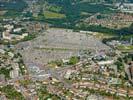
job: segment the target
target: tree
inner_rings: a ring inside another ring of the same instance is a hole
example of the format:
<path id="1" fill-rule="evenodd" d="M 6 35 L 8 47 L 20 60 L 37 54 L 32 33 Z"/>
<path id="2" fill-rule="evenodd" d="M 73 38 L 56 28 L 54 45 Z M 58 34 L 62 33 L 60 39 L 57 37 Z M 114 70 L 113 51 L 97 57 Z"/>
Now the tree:
<path id="1" fill-rule="evenodd" d="M 3 92 L 7 98 L 7 99 L 12 100 L 25 100 L 22 94 L 21 93 L 16 91 L 12 85 L 9 85 L 5 86 L 1 88 L 0 87 L 0 92 Z"/>
<path id="2" fill-rule="evenodd" d="M 69 61 L 69 64 L 72 65 L 73 65 L 79 62 L 79 58 L 77 57 L 71 57 Z"/>

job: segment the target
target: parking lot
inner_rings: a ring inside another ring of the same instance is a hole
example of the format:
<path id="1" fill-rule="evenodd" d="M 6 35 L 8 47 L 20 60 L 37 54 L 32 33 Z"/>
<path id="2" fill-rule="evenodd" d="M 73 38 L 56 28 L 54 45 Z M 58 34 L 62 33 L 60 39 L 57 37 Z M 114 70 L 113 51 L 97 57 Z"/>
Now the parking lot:
<path id="1" fill-rule="evenodd" d="M 17 47 L 23 56 L 25 62 L 35 62 L 42 65 L 46 64 L 48 62 L 59 59 L 66 59 L 72 56 L 74 56 L 78 55 L 80 50 L 87 50 L 91 49 L 92 50 L 109 49 L 109 47 L 105 45 L 99 40 L 95 39 L 94 37 L 90 35 L 77 32 L 73 32 L 72 30 L 62 29 L 58 29 L 52 28 L 43 33 L 39 36 L 33 40 L 27 42 L 19 43 L 17 46 Z"/>

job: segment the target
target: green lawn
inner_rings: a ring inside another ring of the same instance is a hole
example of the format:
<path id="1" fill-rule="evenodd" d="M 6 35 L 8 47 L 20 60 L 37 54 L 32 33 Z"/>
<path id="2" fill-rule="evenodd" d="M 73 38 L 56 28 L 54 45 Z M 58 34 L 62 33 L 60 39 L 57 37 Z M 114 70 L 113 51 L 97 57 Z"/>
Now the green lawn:
<path id="1" fill-rule="evenodd" d="M 62 9 L 62 7 L 54 5 L 50 5 L 46 8 L 50 11 L 56 12 L 60 12 Z"/>
<path id="2" fill-rule="evenodd" d="M 129 46 L 125 46 L 121 45 L 117 47 L 119 50 L 133 50 L 133 45 Z"/>
<path id="3" fill-rule="evenodd" d="M 61 19 L 67 17 L 63 14 L 57 13 L 49 11 L 45 11 L 44 13 L 44 17 L 47 19 Z"/>

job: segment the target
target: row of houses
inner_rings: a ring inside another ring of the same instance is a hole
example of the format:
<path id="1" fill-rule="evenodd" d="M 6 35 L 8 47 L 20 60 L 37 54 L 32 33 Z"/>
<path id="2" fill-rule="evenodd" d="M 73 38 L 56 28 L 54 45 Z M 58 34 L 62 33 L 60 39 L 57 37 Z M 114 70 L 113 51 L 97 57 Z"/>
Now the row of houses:
<path id="1" fill-rule="evenodd" d="M 117 6 L 115 7 L 119 7 L 117 8 L 123 12 L 133 13 L 133 4 L 131 3 L 122 3 L 124 4 L 119 3 L 115 5 Z"/>
<path id="2" fill-rule="evenodd" d="M 20 40 L 29 35 L 27 34 L 29 33 L 23 33 L 23 28 L 20 27 L 16 28 L 15 29 L 14 25 L 6 24 L 8 25 L 4 25 L 4 31 L 2 33 L 2 39 L 9 40 L 13 39 Z"/>

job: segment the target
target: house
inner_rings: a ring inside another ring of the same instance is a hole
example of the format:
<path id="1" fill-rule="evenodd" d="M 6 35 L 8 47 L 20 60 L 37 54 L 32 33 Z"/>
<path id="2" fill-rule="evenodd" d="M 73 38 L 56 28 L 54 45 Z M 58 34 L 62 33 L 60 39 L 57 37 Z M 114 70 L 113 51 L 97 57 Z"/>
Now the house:
<path id="1" fill-rule="evenodd" d="M 13 78 L 17 78 L 19 75 L 19 67 L 18 63 L 14 63 L 13 66 L 13 70 L 10 71 L 10 77 Z"/>
<path id="2" fill-rule="evenodd" d="M 120 79 L 116 78 L 110 78 L 108 82 L 110 83 L 108 84 L 121 84 L 122 83 Z"/>
<path id="3" fill-rule="evenodd" d="M 9 55 L 12 59 L 14 56 L 14 54 L 12 52 L 8 52 L 8 57 Z"/>
<path id="4" fill-rule="evenodd" d="M 70 75 L 75 72 L 75 70 L 68 70 L 65 75 L 64 77 L 67 79 L 68 79 L 72 76 Z"/>
<path id="5" fill-rule="evenodd" d="M 17 70 L 14 70 L 10 71 L 10 77 L 13 78 L 17 78 L 19 75 L 19 71 Z"/>
<path id="6" fill-rule="evenodd" d="M 11 38 L 10 31 L 8 30 L 4 31 L 2 34 L 2 38 L 4 39 L 11 40 Z"/>
<path id="7" fill-rule="evenodd" d="M 110 65 L 114 63 L 114 60 L 108 60 L 106 61 L 100 61 L 99 60 L 98 65 Z"/>
<path id="8" fill-rule="evenodd" d="M 4 29 L 5 28 L 9 30 L 11 30 L 15 27 L 13 25 L 7 24 L 8 25 L 4 25 Z"/>
<path id="9" fill-rule="evenodd" d="M 10 33 L 14 27 L 13 25 L 8 24 L 3 27 L 6 29 L 2 34 L 3 39 L 5 39 L 10 40 L 11 38 L 11 34 Z"/>
<path id="10" fill-rule="evenodd" d="M 21 28 L 17 28 L 12 31 L 14 32 L 19 32 L 23 29 Z"/>
<path id="11" fill-rule="evenodd" d="M 120 4 L 122 3 L 118 3 L 117 2 L 116 7 L 119 7 L 117 8 L 123 12 L 133 13 L 133 4 L 131 3 L 126 3 Z"/>
<path id="12" fill-rule="evenodd" d="M 0 48 L 0 53 L 3 54 L 5 54 L 5 50 L 1 49 Z"/>
<path id="13" fill-rule="evenodd" d="M 62 59 L 63 63 L 69 63 L 69 60 Z"/>

